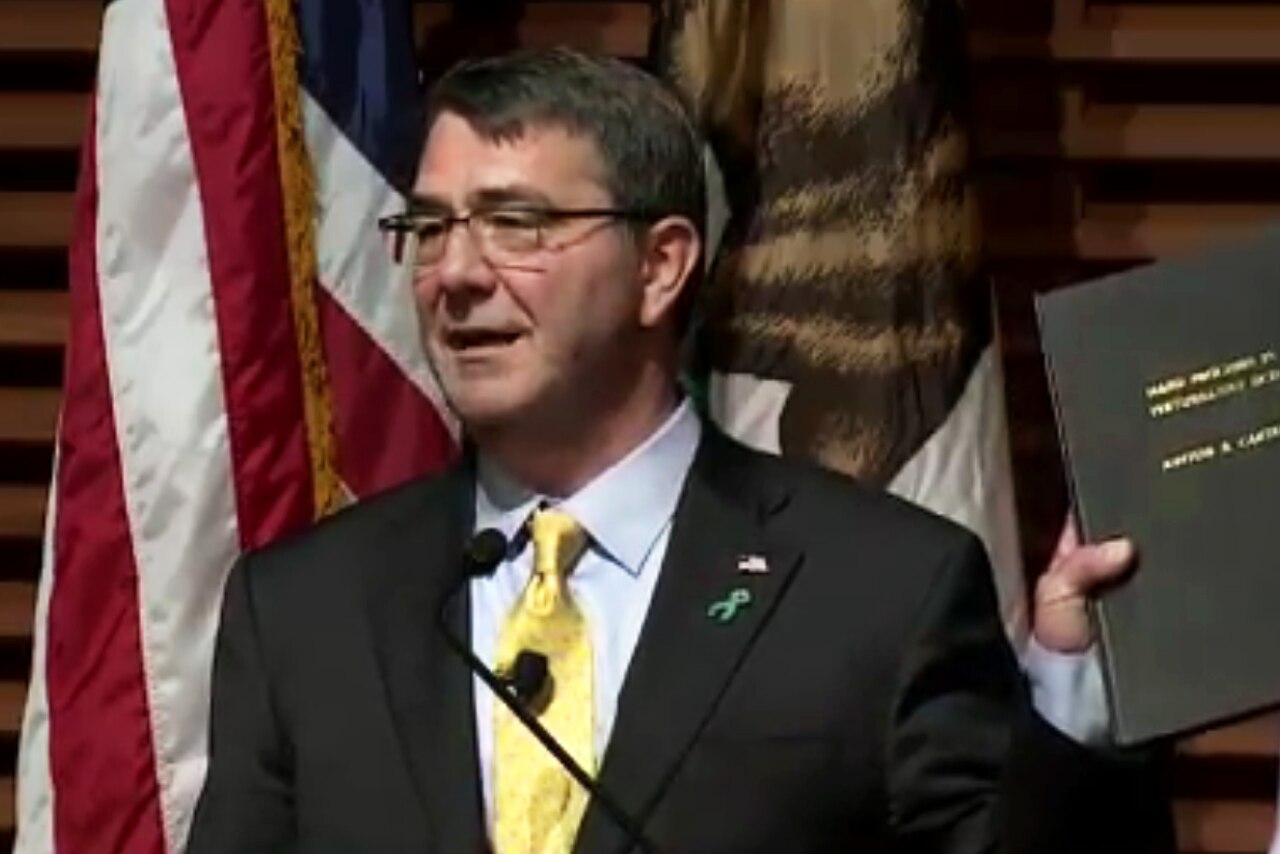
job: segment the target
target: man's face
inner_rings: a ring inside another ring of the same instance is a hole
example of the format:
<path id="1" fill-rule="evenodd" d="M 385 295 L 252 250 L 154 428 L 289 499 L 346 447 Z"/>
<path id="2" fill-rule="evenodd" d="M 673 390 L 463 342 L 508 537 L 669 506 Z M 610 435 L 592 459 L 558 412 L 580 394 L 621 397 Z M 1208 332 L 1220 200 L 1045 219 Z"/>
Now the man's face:
<path id="1" fill-rule="evenodd" d="M 638 255 L 628 231 L 610 219 L 551 221 L 542 231 L 542 246 L 517 257 L 487 257 L 464 225 L 453 226 L 437 264 L 418 266 L 413 282 L 424 342 L 446 396 L 462 421 L 471 428 L 524 425 L 543 429 L 579 411 L 594 385 L 611 378 L 619 381 L 619 357 L 639 326 L 641 289 L 636 282 Z M 529 127 L 519 139 L 498 143 L 481 138 L 463 118 L 445 112 L 433 124 L 419 167 L 414 195 L 416 205 L 443 214 L 498 210 L 613 208 L 614 204 L 602 183 L 603 166 L 592 142 L 554 127 Z"/>

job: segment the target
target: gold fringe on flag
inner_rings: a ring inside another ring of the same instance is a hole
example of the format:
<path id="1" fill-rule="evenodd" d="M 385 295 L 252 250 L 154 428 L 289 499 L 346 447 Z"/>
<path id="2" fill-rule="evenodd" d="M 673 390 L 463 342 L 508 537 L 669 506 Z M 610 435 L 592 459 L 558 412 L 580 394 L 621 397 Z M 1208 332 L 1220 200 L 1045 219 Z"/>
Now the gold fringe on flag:
<path id="1" fill-rule="evenodd" d="M 314 290 L 318 278 L 314 231 L 315 183 L 303 130 L 297 64 L 301 49 L 292 0 L 264 0 L 272 66 L 279 160 L 281 175 L 294 326 L 300 362 L 305 421 L 312 473 L 316 519 L 338 510 L 344 502 L 345 493 L 337 473 L 331 403 Z"/>

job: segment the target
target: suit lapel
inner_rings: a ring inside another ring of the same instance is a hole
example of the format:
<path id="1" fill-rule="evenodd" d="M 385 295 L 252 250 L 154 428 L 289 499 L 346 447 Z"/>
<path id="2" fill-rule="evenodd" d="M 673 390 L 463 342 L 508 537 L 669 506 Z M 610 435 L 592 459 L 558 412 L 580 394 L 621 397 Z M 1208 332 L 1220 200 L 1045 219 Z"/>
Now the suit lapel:
<path id="1" fill-rule="evenodd" d="M 658 585 L 619 698 L 617 715 L 599 776 L 600 783 L 642 824 L 647 818 L 713 712 L 736 669 L 765 624 L 801 561 L 799 551 L 769 538 L 765 523 L 787 501 L 784 485 L 759 483 L 759 464 L 708 426 L 681 498 Z M 593 803 L 583 820 L 575 848 L 576 854 L 613 854 L 624 849 L 627 837 L 601 807 Z M 746 591 L 751 600 L 722 622 L 707 613 L 714 602 L 727 602 L 736 589 Z M 743 573 L 738 568 L 743 557 L 764 559 L 768 572 Z"/>
<path id="2" fill-rule="evenodd" d="M 388 536 L 387 553 L 370 583 L 368 606 L 375 647 L 391 712 L 411 774 L 426 811 L 430 834 L 440 852 L 467 854 L 487 850 L 483 828 L 471 677 L 464 664 L 451 653 L 437 629 L 437 615 L 460 575 L 459 556 L 471 526 L 473 493 L 469 467 L 461 464 L 430 486 L 424 501 L 414 504 L 415 512 L 400 520 Z M 463 639 L 470 639 L 468 598 L 464 587 L 446 609 L 446 618 Z"/>

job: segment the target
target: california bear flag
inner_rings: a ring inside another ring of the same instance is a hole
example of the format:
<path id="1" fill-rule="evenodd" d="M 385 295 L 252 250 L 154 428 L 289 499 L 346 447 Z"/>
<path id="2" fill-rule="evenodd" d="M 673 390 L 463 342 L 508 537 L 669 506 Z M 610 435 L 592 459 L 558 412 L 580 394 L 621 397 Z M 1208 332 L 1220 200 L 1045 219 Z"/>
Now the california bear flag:
<path id="1" fill-rule="evenodd" d="M 1006 622 L 1015 638 L 1024 633 L 1023 582 L 1012 490 L 999 357 L 994 338 L 989 285 L 979 271 L 979 232 L 967 168 L 965 27 L 957 0 L 666 0 L 659 38 L 660 66 L 686 97 L 710 143 L 721 178 L 721 238 L 701 304 L 702 344 L 712 415 L 731 435 L 764 450 L 805 457 L 891 490 L 967 526 L 984 540 L 994 564 Z"/>

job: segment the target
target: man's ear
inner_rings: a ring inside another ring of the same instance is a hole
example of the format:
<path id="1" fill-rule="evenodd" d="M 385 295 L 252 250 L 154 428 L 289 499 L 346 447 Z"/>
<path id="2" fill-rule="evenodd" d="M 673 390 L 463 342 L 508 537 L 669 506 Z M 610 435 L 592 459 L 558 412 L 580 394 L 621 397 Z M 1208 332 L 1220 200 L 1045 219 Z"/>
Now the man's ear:
<path id="1" fill-rule="evenodd" d="M 689 284 L 696 265 L 701 263 L 702 241 L 696 229 L 686 217 L 672 216 L 661 219 L 651 226 L 639 246 L 641 283 L 643 289 L 640 316 L 641 325 L 648 328 L 657 326 L 672 314 L 684 290 Z"/>

